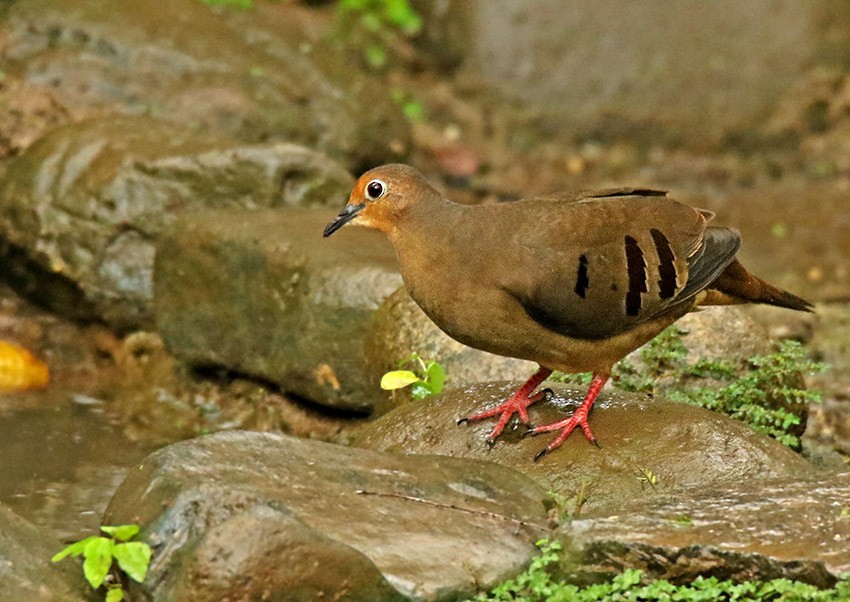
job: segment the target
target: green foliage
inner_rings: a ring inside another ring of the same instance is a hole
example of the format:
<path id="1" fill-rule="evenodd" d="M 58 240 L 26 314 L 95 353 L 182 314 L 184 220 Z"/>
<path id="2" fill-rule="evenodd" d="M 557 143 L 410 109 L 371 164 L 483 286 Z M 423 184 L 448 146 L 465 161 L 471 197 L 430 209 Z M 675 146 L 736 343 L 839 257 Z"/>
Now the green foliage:
<path id="1" fill-rule="evenodd" d="M 407 0 L 340 0 L 337 6 L 338 24 L 343 36 L 352 47 L 359 48 L 366 63 L 373 69 L 382 69 L 388 64 L 392 51 L 403 39 L 416 35 L 422 27 L 422 20 Z"/>
<path id="2" fill-rule="evenodd" d="M 444 368 L 437 362 L 421 358 L 417 353 L 413 353 L 398 364 L 399 370 L 384 373 L 380 385 L 383 390 L 394 390 L 410 386 L 413 398 L 419 400 L 433 394 L 437 394 L 442 391 L 446 378 Z M 403 369 L 413 363 L 414 370 Z"/>
<path id="3" fill-rule="evenodd" d="M 672 399 L 722 412 L 743 421 L 756 431 L 774 437 L 785 445 L 796 448 L 800 443 L 799 438 L 788 431 L 800 423 L 799 417 L 782 407 L 767 408 L 771 400 L 782 400 L 789 405 L 804 405 L 821 402 L 820 392 L 804 390 L 797 385 L 800 373 L 824 372 L 826 365 L 808 360 L 801 344 L 795 341 L 782 341 L 778 351 L 769 355 L 749 359 L 750 370 L 736 379 L 734 373 L 734 367 L 727 363 L 703 361 L 697 362 L 687 373 L 694 376 L 710 377 L 720 381 L 732 381 L 718 389 L 706 386 L 669 394 Z"/>
<path id="4" fill-rule="evenodd" d="M 778 579 L 766 582 L 748 581 L 739 583 L 699 577 L 690 584 L 675 585 L 666 580 L 644 581 L 643 571 L 628 569 L 613 578 L 610 582 L 591 585 L 583 588 L 554 580 L 548 570 L 549 566 L 558 562 L 561 545 L 556 541 L 542 540 L 536 543 L 542 552 L 523 573 L 498 585 L 488 594 L 481 594 L 472 599 L 478 602 L 492 601 L 557 602 L 649 602 L 662 601 L 695 602 L 713 602 L 721 600 L 748 602 L 833 602 L 850 599 L 850 575 L 846 575 L 832 589 L 822 590 L 805 583 L 783 579 Z"/>
<path id="5" fill-rule="evenodd" d="M 71 544 L 52 557 L 52 561 L 57 562 L 68 556 L 78 557 L 83 556 L 83 569 L 86 580 L 95 589 L 106 586 L 106 602 L 119 602 L 124 599 L 124 591 L 121 583 L 123 574 L 140 583 L 144 580 L 151 560 L 151 548 L 147 543 L 131 541 L 139 532 L 138 525 L 123 525 L 121 526 L 102 526 L 101 530 L 110 537 L 92 536 Z M 117 568 L 113 567 L 113 563 L 117 563 Z"/>
<path id="6" fill-rule="evenodd" d="M 795 341 L 783 341 L 775 353 L 752 358 L 748 362 L 750 369 L 740 376 L 738 367 L 731 362 L 701 358 L 691 364 L 687 362 L 688 352 L 681 337 L 686 332 L 676 326 L 671 326 L 645 345 L 639 352 L 644 365 L 640 368 L 628 360 L 620 361 L 612 375 L 612 382 L 615 387 L 628 392 L 657 393 L 657 381 L 662 378 L 709 379 L 716 382 L 711 386 L 693 387 L 666 393 L 671 399 L 721 412 L 743 421 L 755 430 L 768 435 L 791 447 L 798 447 L 800 438 L 788 432 L 801 421 L 789 410 L 788 406 L 818 403 L 822 397 L 819 393 L 799 387 L 799 374 L 822 372 L 827 366 L 808 359 L 801 344 Z M 564 375 L 559 374 L 554 378 L 563 382 L 588 385 L 591 379 L 591 374 Z M 784 401 L 786 407 L 769 407 L 774 400 Z"/>

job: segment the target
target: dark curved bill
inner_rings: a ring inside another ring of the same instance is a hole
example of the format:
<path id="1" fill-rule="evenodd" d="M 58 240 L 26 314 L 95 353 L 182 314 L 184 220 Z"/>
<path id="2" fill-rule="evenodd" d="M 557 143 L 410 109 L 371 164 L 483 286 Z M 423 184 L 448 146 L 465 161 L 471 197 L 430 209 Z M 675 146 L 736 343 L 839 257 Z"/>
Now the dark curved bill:
<path id="1" fill-rule="evenodd" d="M 355 217 L 365 206 L 365 204 L 361 204 L 357 205 L 347 205 L 344 210 L 325 227 L 323 235 L 324 237 L 328 237 Z"/>

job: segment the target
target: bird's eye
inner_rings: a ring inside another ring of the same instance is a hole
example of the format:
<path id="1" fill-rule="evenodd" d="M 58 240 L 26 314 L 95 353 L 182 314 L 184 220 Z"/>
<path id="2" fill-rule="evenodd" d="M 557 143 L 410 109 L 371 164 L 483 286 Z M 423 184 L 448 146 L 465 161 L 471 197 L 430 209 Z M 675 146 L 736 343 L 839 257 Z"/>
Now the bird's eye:
<path id="1" fill-rule="evenodd" d="M 386 184 L 380 180 L 375 179 L 368 183 L 365 189 L 366 197 L 370 200 L 375 200 L 382 196 L 386 191 Z"/>

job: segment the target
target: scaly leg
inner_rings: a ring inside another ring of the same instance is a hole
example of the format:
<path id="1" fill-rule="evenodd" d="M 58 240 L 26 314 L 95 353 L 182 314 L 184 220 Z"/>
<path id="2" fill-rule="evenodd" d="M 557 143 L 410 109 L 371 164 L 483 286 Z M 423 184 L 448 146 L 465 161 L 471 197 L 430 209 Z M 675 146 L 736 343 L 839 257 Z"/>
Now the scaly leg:
<path id="1" fill-rule="evenodd" d="M 534 396 L 530 394 L 552 373 L 551 369 L 540 366 L 537 372 L 515 393 L 503 403 L 491 409 L 480 412 L 459 420 L 458 424 L 477 421 L 495 416 L 500 415 L 498 422 L 488 436 L 488 440 L 492 441 L 500 435 L 514 413 L 518 414 L 522 423 L 529 424 L 527 409 L 531 404 L 545 397 L 547 391 L 542 391 Z"/>
<path id="2" fill-rule="evenodd" d="M 566 439 L 576 426 L 580 426 L 588 441 L 598 446 L 598 443 L 589 426 L 588 415 L 595 400 L 600 391 L 609 378 L 609 374 L 594 374 L 588 391 L 583 401 L 577 410 L 567 419 L 546 425 L 539 426 L 528 431 L 529 436 L 557 430 L 561 431 L 555 439 L 535 456 L 534 461 L 538 460 L 561 445 Z"/>

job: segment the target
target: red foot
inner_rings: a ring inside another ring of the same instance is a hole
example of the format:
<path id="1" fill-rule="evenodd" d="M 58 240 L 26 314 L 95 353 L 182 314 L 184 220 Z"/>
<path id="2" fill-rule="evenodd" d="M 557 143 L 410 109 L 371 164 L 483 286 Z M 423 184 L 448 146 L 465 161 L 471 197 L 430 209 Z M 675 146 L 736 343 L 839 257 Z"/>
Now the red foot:
<path id="1" fill-rule="evenodd" d="M 519 390 L 503 403 L 491 409 L 480 412 L 459 420 L 458 424 L 469 421 L 473 422 L 499 415 L 499 420 L 488 436 L 488 440 L 492 441 L 499 436 L 513 415 L 518 414 L 521 422 L 525 424 L 529 423 L 527 407 L 546 396 L 546 390 L 534 395 L 530 395 L 534 390 L 541 383 L 551 374 L 552 370 L 541 366 L 538 370 Z"/>
<path id="2" fill-rule="evenodd" d="M 592 406 L 599 392 L 610 377 L 606 374 L 594 374 L 592 382 L 584 400 L 577 410 L 567 419 L 546 425 L 540 426 L 530 430 L 528 434 L 533 435 L 559 430 L 561 431 L 555 439 L 535 456 L 534 461 L 538 460 L 548 453 L 559 447 L 567 438 L 576 426 L 580 427 L 588 441 L 595 445 L 599 445 L 589 426 L 588 416 Z"/>

